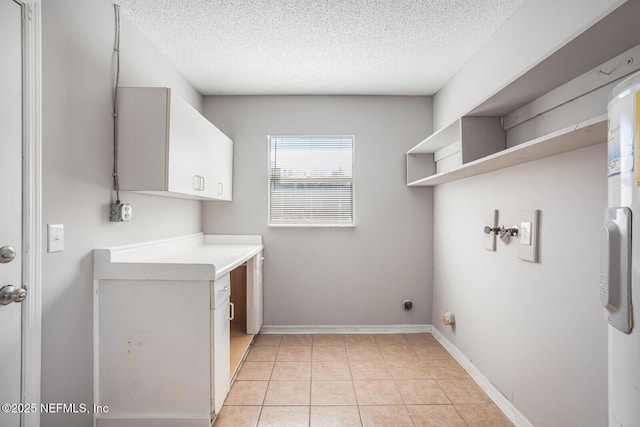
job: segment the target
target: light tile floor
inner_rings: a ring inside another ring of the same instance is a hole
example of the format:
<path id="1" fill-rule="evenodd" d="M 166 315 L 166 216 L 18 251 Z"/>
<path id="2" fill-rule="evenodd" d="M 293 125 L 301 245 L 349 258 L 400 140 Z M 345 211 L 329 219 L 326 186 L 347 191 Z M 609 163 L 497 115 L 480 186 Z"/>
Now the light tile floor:
<path id="1" fill-rule="evenodd" d="M 338 427 L 359 426 L 378 426 L 497 427 L 513 425 L 501 412 L 463 369 L 430 334 L 387 334 L 383 335 L 258 335 L 215 422 L 215 427 L 274 426 L 290 427 L 305 426 L 334 426 Z"/>

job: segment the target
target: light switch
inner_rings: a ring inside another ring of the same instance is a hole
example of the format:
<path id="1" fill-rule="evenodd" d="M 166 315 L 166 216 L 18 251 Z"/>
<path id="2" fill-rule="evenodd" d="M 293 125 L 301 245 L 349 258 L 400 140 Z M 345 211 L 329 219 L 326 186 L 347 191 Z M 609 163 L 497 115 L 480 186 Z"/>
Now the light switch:
<path id="1" fill-rule="evenodd" d="M 523 260 L 531 262 L 538 262 L 538 244 L 539 210 L 526 210 L 521 212 L 521 217 L 519 235 L 519 257 Z"/>
<path id="2" fill-rule="evenodd" d="M 531 245 L 531 231 L 532 223 L 530 222 L 521 222 L 520 227 L 519 234 L 520 232 L 520 244 L 525 245 Z"/>
<path id="3" fill-rule="evenodd" d="M 64 224 L 47 224 L 48 244 L 48 252 L 59 252 L 64 250 Z"/>
<path id="4" fill-rule="evenodd" d="M 498 211 L 494 209 L 490 209 L 486 211 L 484 219 L 484 227 L 488 226 L 492 228 L 496 228 L 498 220 Z M 487 250 L 492 251 L 496 251 L 496 236 L 494 233 L 486 234 L 485 232 L 483 239 L 483 247 Z"/>

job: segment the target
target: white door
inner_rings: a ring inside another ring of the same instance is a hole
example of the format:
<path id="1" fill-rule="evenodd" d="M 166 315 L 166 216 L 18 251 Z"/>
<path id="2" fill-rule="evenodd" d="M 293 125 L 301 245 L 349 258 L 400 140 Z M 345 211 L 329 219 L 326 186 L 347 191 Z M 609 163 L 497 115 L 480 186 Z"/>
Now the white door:
<path id="1" fill-rule="evenodd" d="M 2 66 L 0 68 L 0 231 L 0 404 L 4 404 L 0 411 L 0 425 L 6 427 L 19 427 L 21 408 L 17 406 L 21 401 L 22 343 L 22 304 L 13 301 L 22 298 L 22 139 L 22 13 L 20 5 L 11 0 L 0 0 L 0 54 Z M 17 405 L 7 407 L 7 403 Z"/>

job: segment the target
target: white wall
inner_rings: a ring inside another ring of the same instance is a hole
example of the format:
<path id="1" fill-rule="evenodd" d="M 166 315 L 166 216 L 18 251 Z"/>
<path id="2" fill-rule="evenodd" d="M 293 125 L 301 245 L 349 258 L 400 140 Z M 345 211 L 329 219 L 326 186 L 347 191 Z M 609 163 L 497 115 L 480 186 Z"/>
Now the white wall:
<path id="1" fill-rule="evenodd" d="M 107 207 L 111 199 L 112 137 L 111 99 L 114 16 L 112 3 L 104 0 L 43 0 L 43 228 L 49 223 L 65 224 L 65 251 L 43 255 L 43 315 L 42 402 L 50 402 L 92 404 L 92 249 L 197 232 L 201 230 L 201 211 L 200 202 L 121 193 L 122 200 L 133 204 L 134 218 L 131 223 L 109 223 Z M 157 85 L 170 86 L 197 107 L 201 107 L 202 97 L 122 18 L 122 85 Z M 91 416 L 76 414 L 51 414 L 42 416 L 42 426 L 91 426 Z"/>
<path id="2" fill-rule="evenodd" d="M 599 233 L 606 201 L 606 144 L 599 145 L 436 187 L 434 195 L 434 325 L 465 354 L 496 387 L 536 426 L 607 426 L 607 335 L 598 293 Z M 496 252 L 485 251 L 482 246 L 484 212 L 488 209 L 499 209 L 499 223 L 508 226 L 520 223 L 519 212 L 525 209 L 541 209 L 539 264 L 519 260 L 517 242 L 506 246 L 498 239 Z M 443 326 L 438 319 L 446 309 L 456 313 L 456 330 Z"/>
<path id="3" fill-rule="evenodd" d="M 208 202 L 203 204 L 203 228 L 206 233 L 263 234 L 265 247 L 264 287 L 265 325 L 344 325 L 427 324 L 431 318 L 432 236 L 432 189 L 406 187 L 405 152 L 431 132 L 431 99 L 426 97 L 324 96 L 254 97 L 205 97 L 205 115 L 234 140 L 234 199 L 232 203 Z M 355 134 L 356 165 L 355 178 L 355 228 L 267 228 L 267 135 L 294 134 Z M 411 312 L 402 311 L 401 305 L 405 298 L 413 299 L 415 305 Z"/>

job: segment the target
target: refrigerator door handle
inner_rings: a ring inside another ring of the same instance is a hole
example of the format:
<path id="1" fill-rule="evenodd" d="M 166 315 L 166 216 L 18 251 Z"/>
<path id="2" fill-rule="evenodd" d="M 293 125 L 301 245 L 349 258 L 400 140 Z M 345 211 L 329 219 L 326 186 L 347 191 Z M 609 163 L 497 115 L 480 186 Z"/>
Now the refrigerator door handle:
<path id="1" fill-rule="evenodd" d="M 611 325 L 625 333 L 631 333 L 632 323 L 630 306 L 631 300 L 630 296 L 631 274 L 631 210 L 625 206 L 621 208 L 606 208 L 605 213 L 605 224 L 601 227 L 600 238 L 601 249 L 600 254 L 600 272 L 599 281 L 601 302 L 605 310 L 605 316 Z"/>

